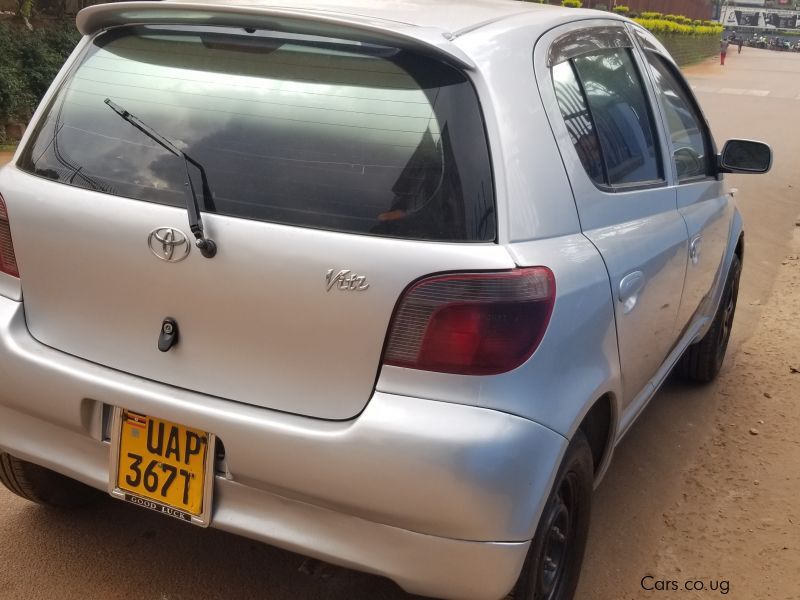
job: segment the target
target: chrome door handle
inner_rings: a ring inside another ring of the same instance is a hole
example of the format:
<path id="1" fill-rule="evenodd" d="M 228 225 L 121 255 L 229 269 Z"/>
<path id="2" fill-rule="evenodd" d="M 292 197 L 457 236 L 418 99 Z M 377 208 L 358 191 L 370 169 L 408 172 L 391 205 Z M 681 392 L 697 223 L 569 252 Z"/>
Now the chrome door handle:
<path id="1" fill-rule="evenodd" d="M 623 306 L 623 312 L 626 314 L 632 311 L 635 307 L 638 300 L 639 294 L 643 288 L 645 283 L 645 277 L 643 271 L 635 271 L 625 276 L 620 280 L 618 294 L 619 299 Z"/>
<path id="2" fill-rule="evenodd" d="M 702 236 L 698 235 L 690 242 L 689 249 L 689 255 L 691 260 L 693 264 L 697 264 L 699 260 L 700 249 L 702 240 Z"/>

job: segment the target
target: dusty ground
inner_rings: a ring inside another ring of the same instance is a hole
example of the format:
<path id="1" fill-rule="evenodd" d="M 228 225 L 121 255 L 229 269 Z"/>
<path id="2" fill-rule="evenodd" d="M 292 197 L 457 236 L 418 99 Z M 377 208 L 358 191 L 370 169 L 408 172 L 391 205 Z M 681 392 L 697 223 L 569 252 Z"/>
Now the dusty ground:
<path id="1" fill-rule="evenodd" d="M 733 136 L 768 140 L 776 154 L 774 171 L 766 177 L 731 177 L 732 185 L 740 188 L 738 201 L 747 223 L 747 249 L 739 306 L 728 360 L 718 384 L 697 388 L 674 381 L 665 386 L 617 450 L 614 464 L 597 492 L 587 558 L 578 596 L 582 600 L 620 600 L 644 598 L 712 598 L 800 600 L 800 374 L 789 369 L 800 368 L 800 229 L 794 222 L 800 215 L 800 135 L 796 116 L 800 106 L 800 54 L 782 54 L 746 49 L 741 56 L 732 55 L 725 70 L 710 62 L 688 70 L 719 143 Z M 383 579 L 338 569 L 321 569 L 299 556 L 212 530 L 204 531 L 110 500 L 91 512 L 59 514 L 30 505 L 0 489 L 0 599 L 48 599 L 143 598 L 155 600 L 201 598 L 328 599 L 400 599 L 409 597 Z M 656 589 L 658 581 L 675 581 L 680 591 L 643 591 L 641 583 L 646 576 L 645 585 Z M 697 580 L 714 589 L 683 591 L 686 580 Z"/>
<path id="2" fill-rule="evenodd" d="M 800 480 L 800 329 L 800 235 L 796 235 L 792 253 L 784 260 L 770 301 L 763 313 L 755 335 L 742 345 L 726 376 L 716 391 L 717 410 L 710 436 L 700 449 L 685 475 L 680 498 L 662 514 L 663 524 L 653 575 L 726 579 L 730 582 L 731 596 L 737 598 L 800 599 Z"/>

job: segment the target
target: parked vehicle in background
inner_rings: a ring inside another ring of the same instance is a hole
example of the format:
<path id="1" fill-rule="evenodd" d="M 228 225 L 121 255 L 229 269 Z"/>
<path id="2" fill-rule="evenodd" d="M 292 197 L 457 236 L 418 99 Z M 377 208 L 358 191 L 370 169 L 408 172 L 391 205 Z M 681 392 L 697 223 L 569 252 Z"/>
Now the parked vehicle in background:
<path id="1" fill-rule="evenodd" d="M 769 44 L 771 49 L 781 51 L 790 50 L 791 46 L 788 41 L 783 39 L 780 37 L 776 37 L 769 40 Z"/>
<path id="2" fill-rule="evenodd" d="M 780 36 L 768 36 L 757 33 L 753 33 L 751 37 L 744 37 L 744 44 L 750 47 L 783 51 L 796 51 L 800 46 L 800 42 L 796 41 L 792 38 L 784 38 Z"/>
<path id="3" fill-rule="evenodd" d="M 360 3 L 356 9 L 344 0 L 262 0 L 249 4 L 160 2 L 92 6 L 77 16 L 83 40 L 48 92 L 11 164 L 0 173 L 0 481 L 14 493 L 59 508 L 86 504 L 105 494 L 199 526 L 211 526 L 392 579 L 409 592 L 445 598 L 498 599 L 515 589 L 515 598 L 567 600 L 578 584 L 593 495 L 617 444 L 675 366 L 689 381 L 708 382 L 720 372 L 733 323 L 744 251 L 744 226 L 723 175 L 769 171 L 772 151 L 758 142 L 732 139 L 719 153 L 698 102 L 664 47 L 647 30 L 618 15 L 516 2 Z"/>
<path id="4" fill-rule="evenodd" d="M 751 47 L 762 48 L 766 48 L 768 45 L 768 41 L 766 37 L 758 34 L 754 33 L 752 37 L 746 40 L 746 44 Z"/>

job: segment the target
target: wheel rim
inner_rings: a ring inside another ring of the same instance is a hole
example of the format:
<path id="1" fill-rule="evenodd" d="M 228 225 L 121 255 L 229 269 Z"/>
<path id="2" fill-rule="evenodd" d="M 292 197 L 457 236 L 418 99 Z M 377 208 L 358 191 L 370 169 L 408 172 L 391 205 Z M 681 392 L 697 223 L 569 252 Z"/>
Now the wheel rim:
<path id="1" fill-rule="evenodd" d="M 732 295 L 727 304 L 724 314 L 723 327 L 723 340 L 726 341 L 729 339 L 731 331 L 734 314 L 735 301 Z"/>
<path id="2" fill-rule="evenodd" d="M 556 494 L 547 507 L 545 517 L 545 540 L 537 568 L 535 600 L 554 600 L 567 576 L 572 547 L 574 539 L 575 519 L 577 512 L 577 478 L 574 473 L 567 473 L 559 484 Z"/>
<path id="3" fill-rule="evenodd" d="M 738 271 L 731 280 L 726 296 L 722 317 L 722 326 L 720 329 L 720 337 L 717 346 L 717 364 L 721 366 L 731 334 L 738 294 L 739 274 Z"/>

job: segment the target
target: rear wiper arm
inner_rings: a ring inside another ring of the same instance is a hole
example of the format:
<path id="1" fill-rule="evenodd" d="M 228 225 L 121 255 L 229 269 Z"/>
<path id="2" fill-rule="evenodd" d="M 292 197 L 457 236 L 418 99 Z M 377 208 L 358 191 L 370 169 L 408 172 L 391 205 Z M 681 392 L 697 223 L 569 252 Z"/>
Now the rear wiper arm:
<path id="1" fill-rule="evenodd" d="M 207 207 L 213 204 L 213 198 L 204 167 L 177 147 L 173 142 L 161 135 L 138 118 L 120 106 L 113 102 L 110 98 L 106 98 L 104 102 L 119 116 L 172 154 L 183 159 L 185 164 L 191 198 L 187 205 L 187 209 L 190 229 L 196 239 L 196 245 L 204 257 L 209 258 L 214 257 L 217 251 L 216 243 L 205 236 L 197 196 L 189 169 L 189 163 L 199 170 L 201 177 L 204 202 Z"/>

